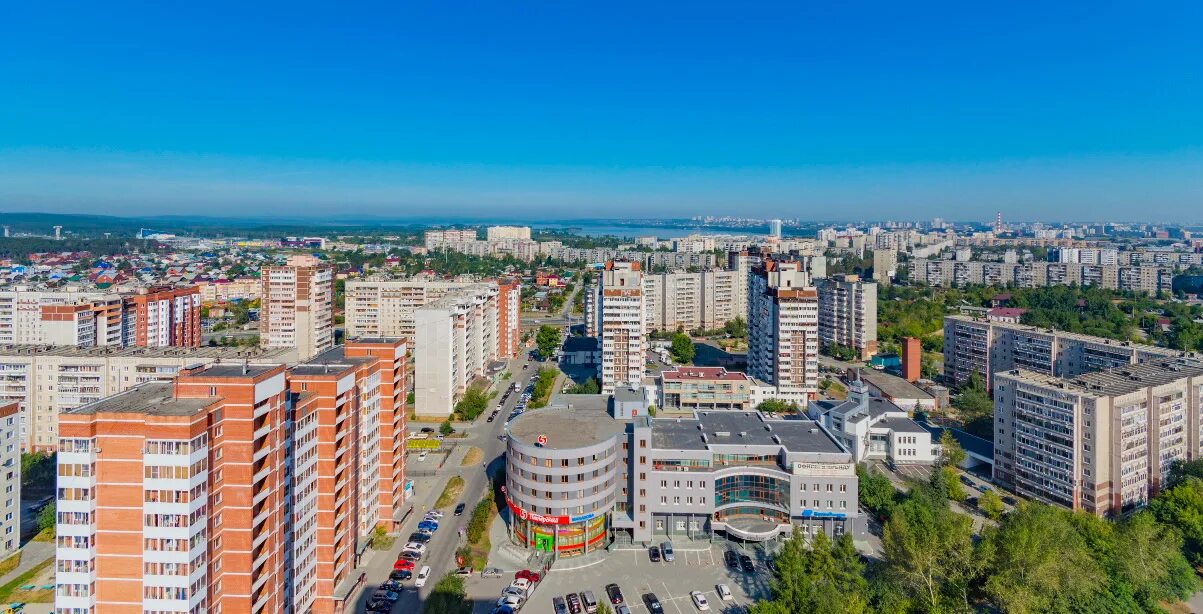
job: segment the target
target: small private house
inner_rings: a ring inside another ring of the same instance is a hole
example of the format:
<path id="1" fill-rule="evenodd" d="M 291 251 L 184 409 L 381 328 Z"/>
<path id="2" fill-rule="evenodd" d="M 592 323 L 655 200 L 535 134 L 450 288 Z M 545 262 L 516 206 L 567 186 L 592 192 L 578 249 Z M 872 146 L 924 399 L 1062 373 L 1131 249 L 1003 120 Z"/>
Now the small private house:
<path id="1" fill-rule="evenodd" d="M 845 401 L 823 400 L 812 402 L 807 409 L 810 418 L 820 423 L 849 450 L 855 462 L 880 460 L 896 464 L 933 464 L 939 456 L 939 442 L 933 440 L 930 432 L 911 419 L 906 411 L 887 400 L 871 396 L 868 386 L 858 377 L 849 384 L 849 395 Z"/>

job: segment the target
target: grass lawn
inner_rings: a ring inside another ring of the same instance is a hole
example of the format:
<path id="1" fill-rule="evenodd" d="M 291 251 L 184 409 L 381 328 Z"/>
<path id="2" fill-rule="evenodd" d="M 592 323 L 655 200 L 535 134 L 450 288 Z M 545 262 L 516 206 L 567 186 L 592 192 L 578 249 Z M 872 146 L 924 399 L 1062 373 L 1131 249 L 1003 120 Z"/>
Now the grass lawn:
<path id="1" fill-rule="evenodd" d="M 434 507 L 439 509 L 448 507 L 457 502 L 463 491 L 465 486 L 463 478 L 459 476 L 452 476 L 449 480 L 443 491 L 436 502 Z"/>
<path id="2" fill-rule="evenodd" d="M 0 576 L 7 574 L 16 568 L 21 559 L 21 552 L 19 551 L 14 554 L 0 563 Z"/>
<path id="3" fill-rule="evenodd" d="M 55 540 L 54 527 L 49 527 L 36 534 L 32 539 L 32 541 L 45 542 L 54 542 Z"/>
<path id="4" fill-rule="evenodd" d="M 48 570 L 56 560 L 52 557 L 35 566 L 6 584 L 0 587 L 0 603 L 8 603 L 16 601 L 41 603 L 53 601 L 53 590 L 36 588 L 30 591 L 22 591 L 19 587 L 32 584 L 36 586 L 50 583 Z"/>
<path id="5" fill-rule="evenodd" d="M 467 452 L 461 463 L 461 466 L 471 466 L 481 462 L 483 458 L 483 452 L 480 448 L 473 446 Z"/>

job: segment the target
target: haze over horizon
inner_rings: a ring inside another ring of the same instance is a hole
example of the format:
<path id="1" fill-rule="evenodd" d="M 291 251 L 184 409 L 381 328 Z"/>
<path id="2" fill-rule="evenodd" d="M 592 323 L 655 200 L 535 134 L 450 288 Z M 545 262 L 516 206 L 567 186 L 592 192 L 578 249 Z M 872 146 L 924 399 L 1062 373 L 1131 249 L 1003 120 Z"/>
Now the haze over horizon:
<path id="1" fill-rule="evenodd" d="M 853 2 L 829 7 L 767 2 L 734 10 L 729 4 L 564 6 L 373 4 L 333 9 L 274 3 L 174 6 L 80 5 L 67 9 L 29 3 L 10 8 L 1 28 L 0 84 L 0 210 L 137 215 L 172 213 L 220 216 L 433 217 L 519 220 L 724 215 L 818 219 L 990 219 L 999 208 L 1009 220 L 1203 220 L 1203 7 L 1194 3 L 1013 3 L 1000 8 L 941 3 L 919 7 L 882 2 Z"/>

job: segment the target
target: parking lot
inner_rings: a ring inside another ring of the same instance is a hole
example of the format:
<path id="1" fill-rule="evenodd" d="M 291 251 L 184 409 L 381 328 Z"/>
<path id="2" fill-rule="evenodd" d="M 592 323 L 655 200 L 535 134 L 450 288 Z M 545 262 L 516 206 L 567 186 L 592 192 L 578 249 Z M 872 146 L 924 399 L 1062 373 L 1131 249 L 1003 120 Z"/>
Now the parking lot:
<path id="1" fill-rule="evenodd" d="M 646 550 L 625 550 L 612 552 L 601 561 L 585 567 L 571 568 L 578 563 L 570 559 L 561 559 L 540 584 L 523 610 L 522 614 L 553 614 L 552 597 L 591 590 L 599 602 L 607 602 L 604 586 L 614 582 L 620 586 L 627 606 L 635 613 L 649 612 L 641 597 L 647 593 L 654 593 L 663 606 L 665 614 L 684 614 L 698 611 L 691 600 L 690 593 L 696 590 L 704 593 L 712 612 L 731 614 L 742 612 L 754 599 L 768 597 L 771 573 L 764 564 L 762 554 L 746 550 L 757 562 L 755 571 L 751 574 L 724 568 L 723 552 L 727 545 L 714 544 L 710 549 L 690 551 L 677 550 L 674 563 L 651 562 Z M 468 582 L 469 597 L 475 602 L 474 614 L 487 614 L 492 611 L 492 604 L 505 586 L 514 578 L 510 572 L 502 578 L 485 580 L 475 577 Z M 734 595 L 734 601 L 719 601 L 716 586 L 725 583 Z"/>

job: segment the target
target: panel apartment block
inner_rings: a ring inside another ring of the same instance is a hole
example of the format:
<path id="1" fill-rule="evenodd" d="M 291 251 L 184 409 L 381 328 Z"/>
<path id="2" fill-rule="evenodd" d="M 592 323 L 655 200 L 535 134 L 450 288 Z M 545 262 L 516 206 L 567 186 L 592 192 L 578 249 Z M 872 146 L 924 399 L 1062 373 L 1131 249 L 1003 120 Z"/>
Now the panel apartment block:
<path id="1" fill-rule="evenodd" d="M 967 382 L 973 373 L 980 375 L 987 386 L 992 387 L 994 373 L 1020 368 L 1059 377 L 1069 377 L 1104 369 L 1182 355 L 1176 350 L 1018 324 L 987 320 L 979 320 L 966 316 L 946 316 L 944 322 L 945 376 L 957 384 Z"/>
<path id="2" fill-rule="evenodd" d="M 643 379 L 646 351 L 646 326 L 642 268 L 637 262 L 611 261 L 606 263 L 598 286 L 597 311 L 598 331 L 601 342 L 601 362 L 599 366 L 599 378 L 603 394 L 612 394 L 615 389 L 626 386 L 638 386 Z"/>
<path id="3" fill-rule="evenodd" d="M 416 310 L 414 317 L 416 331 L 414 339 L 415 367 L 415 412 L 421 415 L 450 416 L 456 403 L 474 379 L 485 376 L 494 362 L 503 358 L 499 352 L 499 291 L 497 283 L 479 283 L 459 288 Z"/>
<path id="4" fill-rule="evenodd" d="M 1025 496 L 1098 515 L 1114 515 L 1142 507 L 1163 486 L 1173 461 L 1199 459 L 1203 450 L 1203 360 L 1174 357 L 1066 378 L 1019 369 L 995 373 L 995 477 Z"/>
<path id="5" fill-rule="evenodd" d="M 840 275 L 832 278 L 816 280 L 819 302 L 819 335 L 821 343 L 842 345 L 855 349 L 861 360 L 867 360 L 877 353 L 877 283 L 860 280 L 856 275 Z"/>
<path id="6" fill-rule="evenodd" d="M 775 388 L 772 396 L 804 406 L 817 395 L 819 342 L 818 335 L 819 312 L 817 291 L 808 285 L 808 276 L 797 261 L 786 260 L 767 260 L 752 270 L 749 311 L 748 356 L 749 375 Z"/>
<path id="7" fill-rule="evenodd" d="M 264 267 L 262 273 L 263 289 L 260 316 L 260 345 L 266 349 L 296 348 L 299 358 L 306 359 L 330 348 L 334 343 L 333 314 L 333 267 L 309 256 L 292 256 L 285 265 Z"/>

